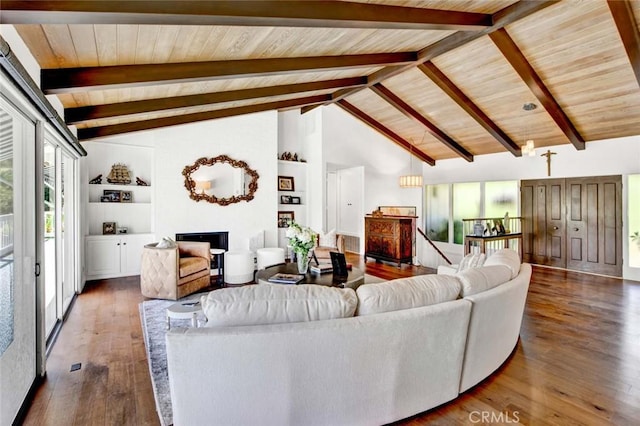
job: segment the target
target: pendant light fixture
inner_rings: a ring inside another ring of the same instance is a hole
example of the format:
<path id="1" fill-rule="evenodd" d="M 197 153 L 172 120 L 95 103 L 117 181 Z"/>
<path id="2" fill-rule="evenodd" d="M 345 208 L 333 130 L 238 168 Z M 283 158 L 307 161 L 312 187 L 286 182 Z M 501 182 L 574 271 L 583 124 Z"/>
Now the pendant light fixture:
<path id="1" fill-rule="evenodd" d="M 536 155 L 535 151 L 535 147 L 533 139 L 528 138 L 525 143 L 521 149 L 523 155 L 534 156 Z M 536 109 L 537 105 L 533 103 L 526 103 L 522 106 L 524 111 L 532 111 Z M 527 135 L 525 136 L 529 137 L 528 130 L 530 127 L 528 120 L 526 123 Z"/>
<path id="2" fill-rule="evenodd" d="M 403 188 L 411 188 L 422 187 L 423 183 L 423 179 L 422 175 L 412 174 L 404 175 L 400 176 L 399 185 Z M 412 149 L 413 145 L 411 142 L 410 147 L 410 173 L 414 172 L 413 171 L 413 160 Z M 424 135 L 423 138 L 424 141 Z"/>

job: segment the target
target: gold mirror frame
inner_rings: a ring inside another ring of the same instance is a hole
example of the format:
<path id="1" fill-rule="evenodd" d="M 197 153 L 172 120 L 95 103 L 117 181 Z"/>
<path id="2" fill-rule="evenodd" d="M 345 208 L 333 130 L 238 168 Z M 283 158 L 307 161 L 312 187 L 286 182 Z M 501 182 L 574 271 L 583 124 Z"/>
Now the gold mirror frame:
<path id="1" fill-rule="evenodd" d="M 201 157 L 194 164 L 186 166 L 183 170 L 182 174 L 185 178 L 184 185 L 189 193 L 189 197 L 197 202 L 202 201 L 218 204 L 223 206 L 244 201 L 250 202 L 258 188 L 258 182 L 259 174 L 248 166 L 246 162 L 235 160 L 226 155 L 220 155 L 213 158 Z M 195 188 L 196 184 L 191 175 L 202 166 L 212 166 L 220 163 L 222 164 L 226 163 L 235 168 L 240 168 L 244 170 L 246 174 L 252 178 L 248 186 L 248 193 L 241 196 L 234 196 L 227 198 L 219 198 L 214 195 L 210 195 L 202 193 L 196 193 Z"/>

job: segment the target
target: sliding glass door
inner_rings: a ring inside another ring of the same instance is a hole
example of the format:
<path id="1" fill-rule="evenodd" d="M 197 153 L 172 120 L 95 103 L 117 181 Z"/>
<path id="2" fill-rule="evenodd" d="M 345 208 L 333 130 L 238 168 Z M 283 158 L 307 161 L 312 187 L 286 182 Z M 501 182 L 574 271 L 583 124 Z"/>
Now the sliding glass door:
<path id="1" fill-rule="evenodd" d="M 36 376 L 36 331 L 35 240 L 35 180 L 33 170 L 35 151 L 35 125 L 14 108 L 0 93 L 0 378 L 0 424 L 7 425 L 12 423 Z"/>
<path id="2" fill-rule="evenodd" d="M 58 323 L 62 320 L 76 292 L 77 285 L 76 266 L 76 222 L 75 217 L 76 207 L 76 160 L 63 149 L 51 136 L 47 134 L 43 146 L 42 182 L 43 188 L 43 243 L 42 256 L 45 310 L 45 331 L 47 340 Z"/>

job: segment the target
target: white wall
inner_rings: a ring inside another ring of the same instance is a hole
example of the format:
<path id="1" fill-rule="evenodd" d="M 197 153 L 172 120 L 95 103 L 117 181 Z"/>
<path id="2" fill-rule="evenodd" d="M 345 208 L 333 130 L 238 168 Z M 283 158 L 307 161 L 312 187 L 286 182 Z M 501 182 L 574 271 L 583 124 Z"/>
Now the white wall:
<path id="1" fill-rule="evenodd" d="M 411 163 L 409 152 L 391 141 L 338 107 L 332 105 L 322 108 L 324 159 L 325 163 L 341 168 L 364 166 L 365 172 L 364 205 L 364 213 L 370 213 L 380 205 L 416 206 L 419 218 L 417 223 L 422 223 L 422 188 L 399 188 L 399 176 L 411 173 L 419 174 L 421 161 L 415 156 Z M 416 247 L 420 251 L 420 244 Z"/>
<path id="2" fill-rule="evenodd" d="M 229 231 L 229 249 L 248 249 L 249 238 L 258 232 L 265 230 L 265 245 L 277 244 L 276 224 L 277 204 L 277 175 L 278 123 L 277 112 L 272 111 L 189 124 L 105 138 L 104 142 L 128 144 L 154 147 L 154 175 L 151 180 L 154 189 L 155 231 L 156 238 L 167 236 L 174 237 L 176 233 L 191 232 Z M 234 159 L 244 161 L 259 174 L 258 189 L 253 200 L 224 206 L 191 200 L 184 186 L 183 168 L 202 157 L 214 157 L 225 153 Z"/>

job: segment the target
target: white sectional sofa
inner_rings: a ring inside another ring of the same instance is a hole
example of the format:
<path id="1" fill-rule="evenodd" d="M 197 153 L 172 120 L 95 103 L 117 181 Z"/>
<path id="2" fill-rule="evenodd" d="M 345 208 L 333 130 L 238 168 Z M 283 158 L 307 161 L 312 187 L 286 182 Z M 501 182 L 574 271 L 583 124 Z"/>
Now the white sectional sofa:
<path id="1" fill-rule="evenodd" d="M 517 343 L 532 267 L 521 263 L 514 252 L 498 252 L 487 259 L 485 266 L 466 270 L 453 275 L 428 275 L 359 286 L 357 291 L 308 285 L 297 286 L 259 285 L 217 290 L 202 298 L 203 308 L 209 320 L 208 327 L 170 330 L 167 335 L 168 368 L 175 425 L 371 425 L 387 423 L 411 416 L 450 401 L 491 374 L 507 359 Z"/>

